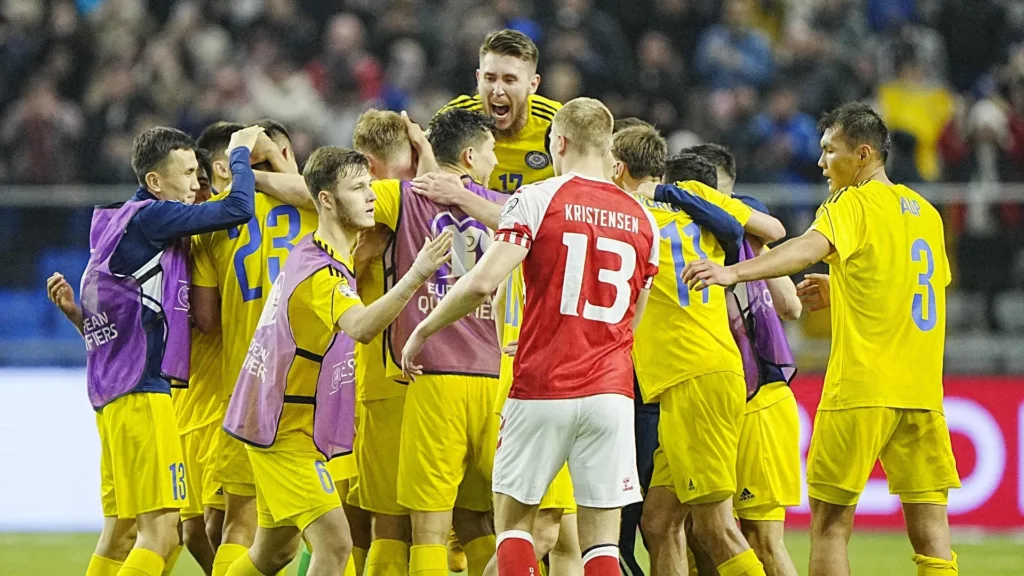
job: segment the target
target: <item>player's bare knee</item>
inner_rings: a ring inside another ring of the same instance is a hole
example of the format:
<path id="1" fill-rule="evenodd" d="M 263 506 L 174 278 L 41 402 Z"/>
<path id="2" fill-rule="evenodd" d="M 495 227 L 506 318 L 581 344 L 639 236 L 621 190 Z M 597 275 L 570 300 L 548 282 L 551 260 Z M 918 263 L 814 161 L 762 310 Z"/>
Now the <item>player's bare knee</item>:
<path id="1" fill-rule="evenodd" d="M 747 542 L 759 558 L 763 561 L 779 556 L 784 550 L 784 542 L 782 538 L 783 530 L 780 523 L 741 521 L 740 529 Z M 777 528 L 772 524 L 780 524 Z"/>
<path id="2" fill-rule="evenodd" d="M 398 516 L 373 513 L 371 516 L 371 532 L 373 540 L 395 540 L 403 542 L 411 541 L 412 536 L 411 524 L 409 516 Z"/>
<path id="3" fill-rule="evenodd" d="M 446 512 L 414 512 L 410 515 L 412 538 L 413 544 L 432 545 L 446 545 L 448 541 L 452 524 L 452 511 Z"/>
<path id="4" fill-rule="evenodd" d="M 105 519 L 105 523 L 96 547 L 96 555 L 124 562 L 134 545 L 137 537 L 137 527 L 134 521 L 109 517 Z"/>
<path id="5" fill-rule="evenodd" d="M 575 528 L 576 521 L 574 515 L 563 516 L 554 546 L 551 551 L 552 554 L 564 557 L 580 557 L 581 551 L 577 532 Z M 567 527 L 569 523 L 566 519 L 571 520 L 571 525 Z"/>
<path id="6" fill-rule="evenodd" d="M 811 498 L 811 532 L 812 538 L 844 538 L 847 542 L 852 534 L 854 506 L 844 506 L 828 503 Z"/>
<path id="7" fill-rule="evenodd" d="M 207 537 L 214 549 L 218 548 L 222 540 L 223 529 L 224 525 L 224 512 L 213 508 L 207 510 L 204 516 L 205 530 Z"/>
<path id="8" fill-rule="evenodd" d="M 645 502 L 640 524 L 642 532 L 647 539 L 655 541 L 660 541 L 667 536 L 672 529 L 674 524 L 679 523 L 673 517 L 672 510 L 668 507 L 656 505 L 656 501 L 649 500 Z"/>
<path id="9" fill-rule="evenodd" d="M 200 541 L 209 541 L 206 531 L 206 527 L 202 517 L 197 517 L 182 521 L 181 525 L 182 537 L 182 542 L 187 548 L 193 544 Z"/>
<path id="10" fill-rule="evenodd" d="M 534 547 L 538 556 L 541 557 L 551 552 L 555 547 L 558 540 L 560 528 L 560 513 L 552 514 L 553 511 L 542 511 L 536 520 L 532 534 L 534 541 Z"/>

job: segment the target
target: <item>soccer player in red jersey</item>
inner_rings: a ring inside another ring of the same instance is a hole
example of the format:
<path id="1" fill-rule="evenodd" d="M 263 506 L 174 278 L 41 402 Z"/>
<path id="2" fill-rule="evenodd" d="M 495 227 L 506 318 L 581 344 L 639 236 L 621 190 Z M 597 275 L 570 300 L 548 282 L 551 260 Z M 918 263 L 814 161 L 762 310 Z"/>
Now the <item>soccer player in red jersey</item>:
<path id="1" fill-rule="evenodd" d="M 619 575 L 617 540 L 621 507 L 640 500 L 633 433 L 633 372 L 631 356 L 633 327 L 642 312 L 651 282 L 657 271 L 659 237 L 652 216 L 635 199 L 606 179 L 605 159 L 610 150 L 613 116 L 598 100 L 581 98 L 571 101 L 554 115 L 550 143 L 556 177 L 522 187 L 505 205 L 494 244 L 471 272 L 464 276 L 413 333 L 402 353 L 403 370 L 412 377 L 420 371 L 414 360 L 427 338 L 478 307 L 518 264 L 522 262 L 527 298 L 509 400 L 504 406 L 493 475 L 498 566 L 500 576 L 531 576 L 539 573 L 531 533 L 538 504 L 558 470 L 568 461 L 579 511 L 578 522 L 586 576 Z"/>

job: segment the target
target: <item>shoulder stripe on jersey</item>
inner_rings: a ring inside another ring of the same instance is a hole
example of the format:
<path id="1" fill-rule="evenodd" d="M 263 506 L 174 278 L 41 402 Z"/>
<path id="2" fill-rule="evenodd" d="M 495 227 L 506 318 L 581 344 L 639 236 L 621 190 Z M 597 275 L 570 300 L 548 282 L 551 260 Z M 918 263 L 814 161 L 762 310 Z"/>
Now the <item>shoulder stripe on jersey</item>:
<path id="1" fill-rule="evenodd" d="M 539 119 L 544 120 L 548 122 L 553 122 L 553 116 L 542 112 L 538 110 L 532 110 L 531 115 Z"/>
<path id="2" fill-rule="evenodd" d="M 457 108 L 469 110 L 477 109 L 482 108 L 481 102 L 471 100 L 469 101 L 449 106 L 449 109 L 453 108 Z"/>
<path id="3" fill-rule="evenodd" d="M 531 100 L 531 104 L 545 108 L 552 113 L 557 111 L 556 107 L 540 99 L 542 97 L 535 97 Z"/>
<path id="4" fill-rule="evenodd" d="M 537 101 L 533 101 L 532 104 L 535 110 L 545 112 L 553 115 L 557 110 L 557 109 Z"/>

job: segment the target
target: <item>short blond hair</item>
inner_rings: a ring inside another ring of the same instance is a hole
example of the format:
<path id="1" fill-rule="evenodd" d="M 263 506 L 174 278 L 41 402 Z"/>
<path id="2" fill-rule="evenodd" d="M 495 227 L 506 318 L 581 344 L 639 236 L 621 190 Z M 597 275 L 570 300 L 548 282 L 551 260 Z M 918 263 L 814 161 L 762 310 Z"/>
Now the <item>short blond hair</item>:
<path id="1" fill-rule="evenodd" d="M 568 140 L 569 144 L 578 149 L 597 153 L 603 156 L 610 149 L 614 120 L 612 114 L 604 104 L 598 100 L 584 97 L 579 97 L 568 102 L 554 114 L 553 125 L 557 127 L 557 132 Z"/>
<path id="2" fill-rule="evenodd" d="M 511 56 L 536 66 L 539 58 L 539 50 L 533 41 L 526 35 L 516 30 L 508 29 L 488 33 L 480 49 L 479 54 L 481 59 L 490 52 L 500 56 Z"/>
<path id="3" fill-rule="evenodd" d="M 666 140 L 656 129 L 649 125 L 635 125 L 616 132 L 613 137 L 612 153 L 616 160 L 623 162 L 633 178 L 640 179 L 655 177 L 659 179 L 664 175 L 668 150 L 668 144 Z"/>
<path id="4" fill-rule="evenodd" d="M 371 108 L 361 114 L 358 118 L 353 134 L 353 144 L 355 149 L 363 154 L 371 156 L 377 160 L 386 163 L 392 160 L 397 151 L 410 143 L 405 124 L 401 116 L 396 112 Z"/>

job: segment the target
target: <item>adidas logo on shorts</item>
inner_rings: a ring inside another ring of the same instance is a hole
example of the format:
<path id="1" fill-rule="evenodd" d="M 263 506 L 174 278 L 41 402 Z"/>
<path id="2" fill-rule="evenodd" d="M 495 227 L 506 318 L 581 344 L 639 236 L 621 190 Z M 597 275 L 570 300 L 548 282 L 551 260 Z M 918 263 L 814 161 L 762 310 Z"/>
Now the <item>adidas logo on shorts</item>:
<path id="1" fill-rule="evenodd" d="M 696 489 L 692 479 L 689 480 L 688 489 L 690 491 L 692 491 Z"/>
<path id="2" fill-rule="evenodd" d="M 746 488 L 744 488 L 741 493 L 739 497 L 739 501 L 744 502 L 755 498 L 755 495 Z"/>

